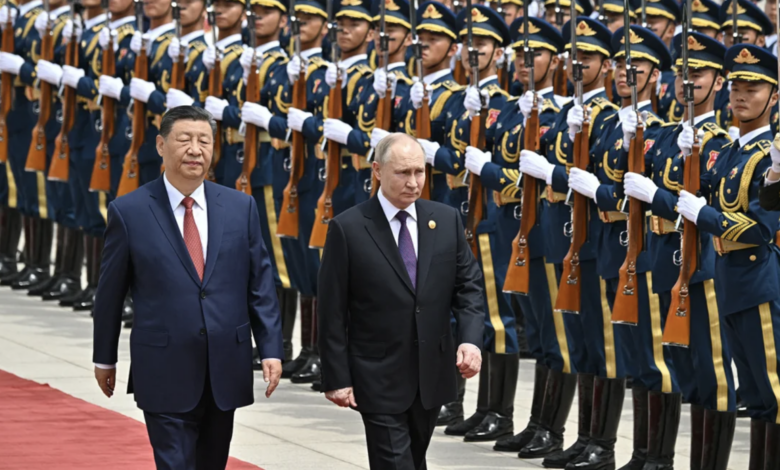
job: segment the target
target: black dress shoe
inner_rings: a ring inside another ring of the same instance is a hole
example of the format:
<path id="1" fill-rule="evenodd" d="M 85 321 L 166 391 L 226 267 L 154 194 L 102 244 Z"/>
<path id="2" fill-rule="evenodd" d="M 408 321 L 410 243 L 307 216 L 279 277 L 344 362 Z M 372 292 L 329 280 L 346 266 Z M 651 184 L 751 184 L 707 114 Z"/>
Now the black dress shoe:
<path id="1" fill-rule="evenodd" d="M 88 287 L 84 292 L 82 297 L 73 303 L 73 311 L 85 311 L 92 310 L 94 303 L 94 298 L 96 289 L 92 287 Z"/>
<path id="2" fill-rule="evenodd" d="M 480 424 L 467 433 L 464 438 L 464 442 L 475 442 L 494 441 L 502 437 L 513 434 L 513 422 L 511 418 L 500 415 L 494 412 L 488 412 Z"/>
<path id="3" fill-rule="evenodd" d="M 480 411 L 476 411 L 473 415 L 461 422 L 446 427 L 444 431 L 445 435 L 461 436 L 465 436 L 468 432 L 479 425 L 485 417 L 487 413 Z"/>
<path id="4" fill-rule="evenodd" d="M 544 457 L 562 449 L 563 441 L 563 436 L 555 433 L 547 429 L 540 428 L 530 442 L 519 451 L 518 457 L 524 459 L 531 459 Z"/>
<path id="5" fill-rule="evenodd" d="M 589 440 L 584 437 L 578 437 L 577 441 L 571 446 L 565 450 L 560 450 L 548 456 L 543 460 L 542 465 L 546 468 L 558 468 L 562 469 L 566 467 L 566 464 L 578 457 L 585 449 Z"/>
<path id="6" fill-rule="evenodd" d="M 303 368 L 312 352 L 312 348 L 304 347 L 296 358 L 291 361 L 288 361 L 283 364 L 283 366 L 281 378 L 286 379 L 290 378 L 297 372 Z"/>
<path id="7" fill-rule="evenodd" d="M 464 416 L 462 403 L 458 402 L 454 402 L 443 405 L 440 410 L 437 419 L 436 426 L 447 426 L 458 423 L 463 421 Z"/>
<path id="8" fill-rule="evenodd" d="M 37 284 L 49 279 L 50 275 L 48 269 L 36 268 L 29 268 L 27 275 L 18 279 L 11 284 L 12 290 L 26 290 Z"/>
<path id="9" fill-rule="evenodd" d="M 538 424 L 531 422 L 529 422 L 528 426 L 518 434 L 500 439 L 496 443 L 493 448 L 494 451 L 509 452 L 518 452 L 529 443 L 536 433 L 539 428 Z"/>
<path id="10" fill-rule="evenodd" d="M 316 380 L 312 383 L 311 388 L 312 390 L 317 392 L 321 392 L 322 391 L 321 388 L 322 384 L 320 380 Z"/>
<path id="11" fill-rule="evenodd" d="M 84 294 L 85 290 L 79 290 L 71 294 L 73 295 L 64 296 L 59 299 L 59 306 L 64 307 L 73 307 L 75 302 L 81 299 Z"/>
<path id="12" fill-rule="evenodd" d="M 618 469 L 620 470 L 643 470 L 644 467 L 647 461 L 647 455 L 646 451 L 639 451 L 635 450 L 632 454 L 631 458 L 628 463 L 623 466 Z"/>
<path id="13" fill-rule="evenodd" d="M 80 281 L 67 277 L 61 277 L 53 283 L 51 287 L 41 294 L 42 300 L 47 301 L 65 299 L 63 298 L 74 296 L 80 292 Z"/>
<path id="14" fill-rule="evenodd" d="M 321 365 L 319 355 L 313 352 L 308 358 L 306 362 L 300 370 L 293 374 L 290 380 L 295 384 L 310 384 L 321 377 Z"/>
<path id="15" fill-rule="evenodd" d="M 0 286 L 10 286 L 18 280 L 27 277 L 28 273 L 31 268 L 25 266 L 22 271 L 14 272 L 9 273 L 7 276 L 0 278 Z"/>
<path id="16" fill-rule="evenodd" d="M 615 470 L 615 456 L 614 449 L 606 446 L 601 446 L 597 444 L 588 444 L 583 452 L 571 462 L 566 465 L 565 470 Z"/>
<path id="17" fill-rule="evenodd" d="M 36 296 L 40 297 L 46 292 L 52 289 L 52 288 L 61 278 L 61 276 L 53 276 L 35 285 L 30 287 L 27 293 L 28 296 Z"/>

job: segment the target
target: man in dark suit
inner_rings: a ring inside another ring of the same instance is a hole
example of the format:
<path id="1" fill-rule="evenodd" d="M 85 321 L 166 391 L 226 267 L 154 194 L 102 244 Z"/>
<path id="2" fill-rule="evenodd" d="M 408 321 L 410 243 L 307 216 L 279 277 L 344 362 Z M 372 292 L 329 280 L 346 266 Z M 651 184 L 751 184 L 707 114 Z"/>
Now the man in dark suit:
<path id="1" fill-rule="evenodd" d="M 330 222 L 319 275 L 318 327 L 322 366 L 322 388 L 327 398 L 342 407 L 350 407 L 360 412 L 365 426 L 371 469 L 426 469 L 425 456 L 440 407 L 456 399 L 456 365 L 464 378 L 473 377 L 480 370 L 483 324 L 481 274 L 466 241 L 460 215 L 455 209 L 439 203 L 418 199 L 425 180 L 424 150 L 415 139 L 405 134 L 389 134 L 376 146 L 373 172 L 381 186 L 375 197 L 341 214 Z M 450 327 L 450 311 L 458 323 L 457 351 Z"/>
<path id="2" fill-rule="evenodd" d="M 128 388 L 143 412 L 158 469 L 224 469 L 227 463 L 235 409 L 253 403 L 252 335 L 263 360 L 263 376 L 268 385 L 266 398 L 275 390 L 281 374 L 282 342 L 279 310 L 275 293 L 271 264 L 262 240 L 254 198 L 204 180 L 212 158 L 215 125 L 207 111 L 185 105 L 168 111 L 163 117 L 156 143 L 166 169 L 164 175 L 110 204 L 101 271 L 94 309 L 94 347 L 95 377 L 108 398 L 115 390 L 117 353 L 124 297 L 130 289 L 135 307 L 134 327 L 130 339 L 132 365 Z"/>

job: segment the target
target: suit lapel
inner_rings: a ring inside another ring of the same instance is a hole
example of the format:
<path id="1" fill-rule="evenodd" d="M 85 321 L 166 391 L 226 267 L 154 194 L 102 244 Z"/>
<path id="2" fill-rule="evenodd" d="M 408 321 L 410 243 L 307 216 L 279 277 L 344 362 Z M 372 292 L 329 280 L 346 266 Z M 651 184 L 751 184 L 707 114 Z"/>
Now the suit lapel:
<path id="1" fill-rule="evenodd" d="M 205 182 L 205 191 L 208 213 L 208 244 L 203 283 L 204 289 L 208 282 L 216 264 L 219 252 L 223 232 L 222 213 L 222 207 L 219 201 L 220 190 L 218 185 L 209 182 Z"/>
<path id="2" fill-rule="evenodd" d="M 155 181 L 151 188 L 151 196 L 153 200 L 149 205 L 157 222 L 185 268 L 195 282 L 200 285 L 201 283 L 195 268 L 175 219 L 170 203 L 162 176 Z"/>
<path id="3" fill-rule="evenodd" d="M 436 238 L 435 221 L 432 220 L 432 213 L 425 208 L 418 202 L 416 204 L 418 223 L 418 252 L 417 275 L 417 292 L 419 293 L 426 279 L 432 258 Z"/>
<path id="4" fill-rule="evenodd" d="M 389 223 L 377 197 L 375 195 L 370 201 L 367 209 L 364 215 L 368 220 L 366 222 L 366 229 L 384 256 L 411 292 L 415 293 L 414 289 L 391 231 Z"/>

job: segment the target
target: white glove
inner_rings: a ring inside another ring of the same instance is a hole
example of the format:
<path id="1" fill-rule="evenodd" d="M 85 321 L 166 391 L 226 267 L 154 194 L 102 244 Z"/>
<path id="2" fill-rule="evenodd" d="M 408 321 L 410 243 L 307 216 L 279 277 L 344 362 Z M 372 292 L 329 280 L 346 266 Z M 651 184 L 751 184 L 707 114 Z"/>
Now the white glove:
<path id="1" fill-rule="evenodd" d="M 636 134 L 637 122 L 638 124 L 636 113 L 632 112 L 628 112 L 625 116 L 621 124 L 623 133 L 623 142 L 622 144 L 624 151 L 629 151 L 631 138 L 632 140 Z"/>
<path id="2" fill-rule="evenodd" d="M 598 178 L 593 174 L 575 167 L 570 170 L 569 179 L 569 187 L 573 190 L 591 199 L 596 200 L 596 192 L 600 184 Z"/>
<path id="3" fill-rule="evenodd" d="M 423 148 L 425 153 L 425 159 L 426 163 L 433 166 L 435 162 L 435 156 L 440 147 L 438 143 L 424 139 L 417 139 Z"/>
<path id="4" fill-rule="evenodd" d="M 42 37 L 45 35 L 48 24 L 48 13 L 43 10 L 36 18 L 34 25 L 35 29 L 38 31 L 40 36 Z"/>
<path id="5" fill-rule="evenodd" d="M 12 53 L 0 52 L 0 71 L 18 75 L 21 68 L 25 61 L 24 58 L 21 57 Z"/>
<path id="6" fill-rule="evenodd" d="M 213 45 L 208 47 L 204 52 L 202 57 L 202 61 L 207 70 L 210 71 L 212 70 L 216 62 L 216 49 Z"/>
<path id="7" fill-rule="evenodd" d="M 247 102 L 242 105 L 241 111 L 242 121 L 260 127 L 264 129 L 268 129 L 269 123 L 273 115 L 268 108 L 256 103 Z"/>
<path id="8" fill-rule="evenodd" d="M 353 130 L 352 127 L 340 120 L 328 118 L 324 122 L 324 127 L 323 134 L 326 139 L 333 140 L 343 145 L 347 144 L 349 133 Z"/>
<path id="9" fill-rule="evenodd" d="M 677 212 L 683 216 L 686 219 L 696 224 L 697 222 L 698 216 L 702 208 L 707 205 L 706 199 L 703 197 L 697 197 L 690 193 L 684 190 L 681 190 L 677 205 Z"/>
<path id="10" fill-rule="evenodd" d="M 569 131 L 569 136 L 572 141 L 574 141 L 576 134 L 581 131 L 584 120 L 584 111 L 582 107 L 576 104 L 568 111 L 567 117 L 567 123 Z"/>
<path id="11" fill-rule="evenodd" d="M 327 68 L 325 78 L 327 84 L 331 87 L 335 86 L 336 81 L 337 77 L 337 68 L 336 70 L 337 65 L 333 63 L 330 63 Z M 345 79 L 346 71 L 343 67 L 340 72 L 341 72 L 342 82 L 342 88 L 346 87 L 348 81 Z"/>
<path id="12" fill-rule="evenodd" d="M 130 85 L 130 95 L 133 99 L 137 99 L 142 102 L 146 103 L 151 95 L 156 89 L 155 84 L 148 81 L 136 78 L 132 78 Z"/>
<path id="13" fill-rule="evenodd" d="M 252 64 L 253 57 L 256 61 L 260 57 L 255 55 L 255 51 L 250 47 L 246 47 L 242 53 L 240 59 L 240 63 L 243 69 L 243 77 L 245 81 L 249 75 Z"/>
<path id="14" fill-rule="evenodd" d="M 432 88 L 430 84 L 423 85 L 423 83 L 419 81 L 419 78 L 415 76 L 413 79 L 414 84 L 411 88 L 410 93 L 410 97 L 413 105 L 415 109 L 419 109 L 422 105 L 423 98 L 427 89 L 427 94 L 428 104 L 430 105 L 432 94 Z"/>
<path id="15" fill-rule="evenodd" d="M 373 84 L 374 89 L 377 95 L 380 99 L 385 97 L 387 92 L 388 76 L 383 67 L 379 67 L 374 73 Z M 389 77 L 391 88 L 391 98 L 395 97 L 395 93 L 397 82 L 397 77 L 392 72 Z"/>
<path id="16" fill-rule="evenodd" d="M 682 153 L 685 157 L 689 156 L 692 152 L 692 148 L 694 141 L 694 134 L 692 129 L 688 122 L 684 122 L 682 130 L 678 136 L 677 140 L 677 144 L 680 149 Z"/>
<path id="17" fill-rule="evenodd" d="M 170 109 L 181 106 L 190 106 L 194 103 L 194 99 L 182 91 L 170 88 L 166 95 L 166 101 L 167 109 Z"/>
<path id="18" fill-rule="evenodd" d="M 143 34 L 139 31 L 135 31 L 131 40 L 130 45 L 131 50 L 135 53 L 139 54 L 143 45 Z"/>
<path id="19" fill-rule="evenodd" d="M 476 175 L 479 176 L 485 164 L 491 162 L 492 158 L 490 152 L 485 152 L 473 147 L 469 146 L 466 148 L 465 161 L 465 166 L 467 170 Z"/>
<path id="20" fill-rule="evenodd" d="M 178 39 L 174 37 L 169 44 L 167 52 L 170 58 L 175 62 L 177 61 L 182 50 L 182 48 L 185 52 L 185 63 L 187 60 L 187 55 L 188 43 L 186 42 L 181 43 Z"/>
<path id="21" fill-rule="evenodd" d="M 736 141 L 738 140 L 740 136 L 740 132 L 739 128 L 740 127 L 730 126 L 728 130 L 729 137 L 730 137 L 732 141 Z"/>
<path id="22" fill-rule="evenodd" d="M 469 113 L 470 117 L 472 117 L 481 112 L 483 99 L 487 104 L 489 97 L 487 91 L 479 91 L 475 86 L 469 86 L 466 91 L 464 102 L 464 106 Z"/>
<path id="23" fill-rule="evenodd" d="M 69 42 L 74 33 L 74 21 L 69 19 L 66 22 L 61 34 L 63 39 L 63 43 Z M 81 37 L 83 32 L 83 28 L 80 20 L 77 19 L 75 22 L 75 31 L 76 41 L 79 41 Z"/>
<path id="24" fill-rule="evenodd" d="M 8 22 L 9 8 L 7 5 L 3 5 L 0 9 L 0 27 L 1 25 L 4 30 L 7 22 Z M 14 23 L 18 15 L 18 10 L 14 8 L 10 9 L 11 19 L 11 23 Z"/>
<path id="25" fill-rule="evenodd" d="M 287 73 L 288 77 L 290 83 L 294 83 L 299 78 L 302 67 L 300 56 L 295 53 L 292 58 L 288 62 L 286 68 Z"/>
<path id="26" fill-rule="evenodd" d="M 775 137 L 772 145 L 770 149 L 770 154 L 772 162 L 772 170 L 776 173 L 780 173 L 780 132 Z"/>
<path id="27" fill-rule="evenodd" d="M 224 109 L 229 105 L 227 100 L 217 98 L 212 96 L 207 96 L 205 103 L 205 108 L 212 116 L 216 121 L 222 121 Z"/>
<path id="28" fill-rule="evenodd" d="M 309 117 L 313 117 L 314 114 L 291 107 L 288 109 L 287 118 L 288 128 L 301 132 L 303 126 L 305 122 Z"/>
<path id="29" fill-rule="evenodd" d="M 520 156 L 520 162 L 519 167 L 520 171 L 543 181 L 550 185 L 552 181 L 552 175 L 555 168 L 555 165 L 551 163 L 544 157 L 530 150 L 522 150 Z"/>
<path id="30" fill-rule="evenodd" d="M 74 89 L 77 88 L 79 79 L 85 75 L 85 73 L 83 69 L 72 67 L 73 66 L 64 65 L 62 69 L 63 71 L 62 82 L 64 85 Z M 1 64 L 0 68 L 2 68 Z"/>
<path id="31" fill-rule="evenodd" d="M 521 112 L 525 116 L 526 120 L 530 115 L 532 111 L 533 107 L 533 102 L 534 98 L 532 93 L 528 91 L 522 95 L 518 101 L 518 106 Z M 537 103 L 537 109 L 541 114 L 543 99 L 541 95 L 537 93 L 536 95 Z"/>
<path id="32" fill-rule="evenodd" d="M 390 134 L 390 132 L 377 128 L 373 128 L 371 135 L 371 143 L 370 141 L 371 148 L 375 148 L 383 138 Z"/>
<path id="33" fill-rule="evenodd" d="M 658 188 L 652 180 L 640 174 L 631 172 L 626 172 L 624 179 L 624 192 L 629 196 L 647 203 L 652 203 L 655 194 Z"/>
<path id="34" fill-rule="evenodd" d="M 40 59 L 37 64 L 37 72 L 40 79 L 48 83 L 58 87 L 63 75 L 63 69 L 58 65 L 48 61 Z"/>
<path id="35" fill-rule="evenodd" d="M 107 48 L 110 38 L 111 34 L 109 30 L 110 29 L 105 27 L 103 28 L 102 28 L 99 34 L 99 41 L 98 41 L 101 48 L 101 49 L 105 50 Z M 42 14 L 37 18 L 41 19 L 39 18 L 44 15 Z"/>
<path id="36" fill-rule="evenodd" d="M 105 75 L 102 75 L 99 79 L 99 92 L 101 95 L 116 99 L 120 99 L 122 90 L 124 86 L 122 79 Z"/>

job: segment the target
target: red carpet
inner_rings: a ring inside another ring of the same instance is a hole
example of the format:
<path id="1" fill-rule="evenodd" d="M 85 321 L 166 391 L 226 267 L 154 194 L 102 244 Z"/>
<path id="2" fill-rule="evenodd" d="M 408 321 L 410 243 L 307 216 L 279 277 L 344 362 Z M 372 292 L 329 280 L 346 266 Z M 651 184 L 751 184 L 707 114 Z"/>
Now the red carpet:
<path id="1" fill-rule="evenodd" d="M 144 424 L 133 419 L 73 397 L 51 387 L 21 378 L 0 370 L 0 469 L 27 470 L 125 469 L 142 470 L 155 468 L 152 452 Z M 231 470 L 256 469 L 260 468 L 231 457 L 227 468 Z"/>

